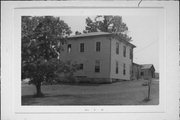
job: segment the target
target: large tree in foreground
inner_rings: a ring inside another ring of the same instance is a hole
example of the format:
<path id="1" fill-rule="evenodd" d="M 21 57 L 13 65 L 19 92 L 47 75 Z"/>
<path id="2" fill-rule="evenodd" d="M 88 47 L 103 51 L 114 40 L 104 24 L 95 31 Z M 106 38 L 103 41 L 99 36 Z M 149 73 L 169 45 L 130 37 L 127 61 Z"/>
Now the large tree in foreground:
<path id="1" fill-rule="evenodd" d="M 64 70 L 64 68 L 68 68 L 60 61 L 59 56 L 62 49 L 61 44 L 63 41 L 64 43 L 65 38 L 71 34 L 71 31 L 69 26 L 62 20 L 61 21 L 59 17 L 47 16 L 43 17 L 39 17 L 23 16 L 22 19 L 22 35 L 21 33 L 22 41 L 22 79 L 28 78 L 30 79 L 30 83 L 34 84 L 36 86 L 37 92 L 36 96 L 41 96 L 43 95 L 41 91 L 41 83 L 44 81 L 51 81 L 55 76 L 57 72 L 60 72 Z"/>
<path id="2" fill-rule="evenodd" d="M 86 26 L 84 31 L 83 31 L 84 33 L 95 32 L 101 31 L 102 32 L 109 32 L 115 34 L 116 34 L 122 38 L 123 39 L 127 41 L 131 41 L 131 37 L 130 37 L 127 35 L 128 29 L 127 25 L 122 21 L 122 17 L 120 16 L 96 16 L 94 20 L 93 21 L 90 17 L 86 18 Z"/>

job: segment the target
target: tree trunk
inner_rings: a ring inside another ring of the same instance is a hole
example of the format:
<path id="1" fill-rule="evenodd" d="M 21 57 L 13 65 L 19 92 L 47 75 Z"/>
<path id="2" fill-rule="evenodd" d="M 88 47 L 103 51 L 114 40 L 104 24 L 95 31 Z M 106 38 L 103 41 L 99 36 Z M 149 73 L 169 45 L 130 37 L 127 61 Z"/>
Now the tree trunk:
<path id="1" fill-rule="evenodd" d="M 39 84 L 36 84 L 36 91 L 37 89 L 36 97 L 42 97 L 43 95 L 43 93 L 41 91 L 41 83 L 37 83 Z"/>

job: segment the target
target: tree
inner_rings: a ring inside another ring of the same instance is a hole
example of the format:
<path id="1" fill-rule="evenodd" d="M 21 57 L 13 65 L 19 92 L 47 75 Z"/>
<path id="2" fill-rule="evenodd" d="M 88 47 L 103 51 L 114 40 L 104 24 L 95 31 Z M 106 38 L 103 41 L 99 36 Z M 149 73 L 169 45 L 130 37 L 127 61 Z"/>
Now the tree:
<path id="1" fill-rule="evenodd" d="M 77 32 L 76 30 L 75 35 L 80 35 L 82 33 L 78 31 Z"/>
<path id="2" fill-rule="evenodd" d="M 21 33 L 22 39 L 22 66 L 21 64 L 22 70 L 22 79 L 28 78 L 30 79 L 30 83 L 35 85 L 37 91 L 36 96 L 43 96 L 43 94 L 41 91 L 41 83 L 44 81 L 50 81 L 56 77 L 56 74 L 63 65 L 59 58 L 60 56 L 60 52 L 63 50 L 61 46 L 61 43 L 65 42 L 65 39 L 72 33 L 69 26 L 62 20 L 58 17 L 49 16 L 41 17 L 23 16 L 22 19 L 22 35 Z"/>
<path id="3" fill-rule="evenodd" d="M 101 31 L 102 32 L 109 32 L 117 35 L 123 39 L 127 41 L 131 41 L 131 37 L 130 37 L 127 35 L 128 29 L 127 25 L 122 21 L 122 17 L 120 16 L 96 16 L 93 22 L 90 17 L 86 18 L 86 26 L 84 31 L 83 31 L 84 33 L 95 32 Z"/>
<path id="4" fill-rule="evenodd" d="M 86 22 L 87 26 L 85 28 L 84 32 L 88 32 L 86 33 L 93 32 L 97 32 L 98 30 L 97 22 L 92 20 L 90 20 L 92 19 L 88 17 L 87 19 L 86 17 Z"/>

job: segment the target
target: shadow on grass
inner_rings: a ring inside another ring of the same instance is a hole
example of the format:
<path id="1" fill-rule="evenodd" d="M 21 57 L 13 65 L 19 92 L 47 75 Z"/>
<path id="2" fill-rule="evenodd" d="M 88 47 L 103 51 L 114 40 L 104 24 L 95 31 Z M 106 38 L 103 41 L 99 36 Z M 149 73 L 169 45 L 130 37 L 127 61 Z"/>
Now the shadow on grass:
<path id="1" fill-rule="evenodd" d="M 78 105 L 96 105 L 94 106 L 99 105 L 121 105 L 121 104 L 106 102 L 99 101 L 93 100 L 92 99 L 93 97 L 94 99 L 96 95 L 80 95 L 64 94 L 54 95 L 46 94 L 45 96 L 40 98 L 36 98 L 32 95 L 30 95 L 22 96 L 22 105 L 39 105 L 37 106 L 41 105 L 62 105 L 60 106 L 71 105 L 75 106 Z M 41 102 L 44 101 L 44 103 L 42 104 Z M 58 102 L 55 101 L 53 100 L 58 100 L 56 101 Z M 57 101 L 61 101 L 62 102 L 59 102 Z M 40 102 L 36 102 L 39 101 L 40 101 Z M 43 100 L 44 99 L 46 100 Z M 45 103 L 46 102 L 48 103 Z"/>
<path id="2" fill-rule="evenodd" d="M 35 95 L 26 95 L 21 97 L 21 101 L 22 103 L 20 104 L 25 105 L 30 105 L 39 103 L 33 100 L 34 96 Z"/>
<path id="3" fill-rule="evenodd" d="M 72 82 L 74 83 L 66 82 L 59 82 L 58 84 L 62 85 L 60 84 L 65 85 L 79 86 L 102 86 L 108 84 L 106 85 L 110 84 L 114 84 L 118 82 L 128 82 L 125 80 L 120 80 L 118 81 L 114 81 L 111 83 L 106 82 L 102 83 L 97 83 L 85 82 L 81 82 L 77 83 L 79 82 L 76 83 Z"/>
<path id="4" fill-rule="evenodd" d="M 41 100 L 48 98 L 50 101 L 51 99 L 56 98 L 58 101 L 58 98 L 60 98 L 64 100 L 72 99 L 76 99 L 81 100 L 79 99 L 85 98 L 80 95 L 75 95 L 67 94 L 57 95 L 43 94 L 45 95 L 41 97 L 37 97 L 34 95 L 25 95 L 21 97 L 21 99 L 22 103 L 20 104 L 25 105 L 37 105 L 43 101 Z M 50 102 L 48 104 L 52 102 L 48 101 Z"/>
<path id="5" fill-rule="evenodd" d="M 37 99 L 41 99 L 46 97 L 46 94 L 42 95 L 44 96 L 38 97 L 35 95 L 25 95 L 21 97 L 21 98 L 22 103 L 20 104 L 25 105 L 31 105 L 39 103 L 39 102 L 35 100 Z"/>

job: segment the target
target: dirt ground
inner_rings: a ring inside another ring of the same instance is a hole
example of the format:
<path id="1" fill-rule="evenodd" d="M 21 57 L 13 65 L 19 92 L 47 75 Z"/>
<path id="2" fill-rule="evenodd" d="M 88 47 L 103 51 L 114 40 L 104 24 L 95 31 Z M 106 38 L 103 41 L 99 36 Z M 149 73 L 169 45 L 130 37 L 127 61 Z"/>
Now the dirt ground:
<path id="1" fill-rule="evenodd" d="M 39 98 L 37 98 L 33 97 L 36 91 L 34 86 L 32 85 L 23 84 L 22 87 L 22 105 L 158 105 L 159 103 L 159 82 L 158 80 L 154 80 L 152 81 L 151 90 L 151 97 L 150 101 L 142 101 L 147 97 L 148 87 L 146 86 L 141 85 L 147 81 L 143 80 L 136 80 L 134 81 L 125 81 L 117 82 L 110 84 L 90 84 L 68 85 L 63 85 L 65 84 L 57 85 L 43 85 L 42 87 L 42 91 L 45 95 L 45 97 Z"/>

